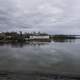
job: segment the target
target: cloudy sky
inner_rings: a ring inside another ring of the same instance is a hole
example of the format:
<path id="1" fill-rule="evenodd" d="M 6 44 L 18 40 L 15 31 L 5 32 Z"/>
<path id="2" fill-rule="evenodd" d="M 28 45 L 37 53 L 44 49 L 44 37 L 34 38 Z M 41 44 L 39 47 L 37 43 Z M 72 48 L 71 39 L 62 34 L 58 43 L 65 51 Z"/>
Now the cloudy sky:
<path id="1" fill-rule="evenodd" d="M 30 32 L 37 31 L 52 33 L 65 34 L 80 34 L 80 0 L 0 0 L 0 31 L 21 31 L 25 32 L 26 31 Z"/>

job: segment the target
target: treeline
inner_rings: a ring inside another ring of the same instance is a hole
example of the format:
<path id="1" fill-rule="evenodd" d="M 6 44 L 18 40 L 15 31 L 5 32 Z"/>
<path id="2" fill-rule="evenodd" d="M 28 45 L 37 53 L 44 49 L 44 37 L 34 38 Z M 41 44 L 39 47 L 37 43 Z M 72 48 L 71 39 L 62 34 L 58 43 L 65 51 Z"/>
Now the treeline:
<path id="1" fill-rule="evenodd" d="M 75 39 L 76 37 L 72 35 L 51 35 L 50 38 L 53 39 Z"/>
<path id="2" fill-rule="evenodd" d="M 3 32 L 1 33 L 0 34 L 0 42 L 24 42 L 25 41 L 21 31 L 20 33 L 14 32 Z"/>
<path id="3" fill-rule="evenodd" d="M 76 39 L 76 37 L 72 35 L 52 35 L 51 34 L 50 39 L 56 42 L 64 42 L 71 41 L 71 39 Z"/>

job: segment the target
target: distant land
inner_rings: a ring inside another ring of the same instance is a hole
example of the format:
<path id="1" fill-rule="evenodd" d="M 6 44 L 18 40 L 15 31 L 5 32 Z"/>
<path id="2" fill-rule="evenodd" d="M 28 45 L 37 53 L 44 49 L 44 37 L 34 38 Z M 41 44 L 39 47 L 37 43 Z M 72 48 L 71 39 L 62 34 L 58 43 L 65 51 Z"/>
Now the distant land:
<path id="1" fill-rule="evenodd" d="M 47 33 L 35 32 L 30 32 L 32 33 L 27 32 L 23 33 L 21 31 L 19 32 L 1 32 L 0 35 L 0 42 L 6 42 L 4 43 L 13 42 L 21 42 L 34 41 L 40 41 L 44 42 L 48 41 L 48 42 L 53 40 L 54 41 L 64 41 L 68 39 L 80 39 L 80 35 L 70 35 L 58 34 L 54 34 L 52 35 Z"/>

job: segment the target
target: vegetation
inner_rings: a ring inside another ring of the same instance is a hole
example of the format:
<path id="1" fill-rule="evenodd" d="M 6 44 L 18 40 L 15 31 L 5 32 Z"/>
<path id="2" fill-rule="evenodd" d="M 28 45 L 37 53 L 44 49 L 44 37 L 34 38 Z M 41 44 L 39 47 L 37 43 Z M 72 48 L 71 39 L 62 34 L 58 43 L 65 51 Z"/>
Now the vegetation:
<path id="1" fill-rule="evenodd" d="M 56 42 L 64 42 L 68 40 L 69 39 L 76 39 L 76 37 L 72 35 L 52 35 L 51 34 L 50 39 Z"/>

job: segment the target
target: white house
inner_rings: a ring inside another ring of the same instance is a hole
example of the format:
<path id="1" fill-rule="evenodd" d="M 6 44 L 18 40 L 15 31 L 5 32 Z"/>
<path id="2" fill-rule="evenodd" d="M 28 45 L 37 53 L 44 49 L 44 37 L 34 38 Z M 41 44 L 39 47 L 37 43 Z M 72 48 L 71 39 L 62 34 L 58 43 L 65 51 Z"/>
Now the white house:
<path id="1" fill-rule="evenodd" d="M 34 35 L 30 36 L 30 39 L 49 39 L 49 36 L 47 35 Z"/>

